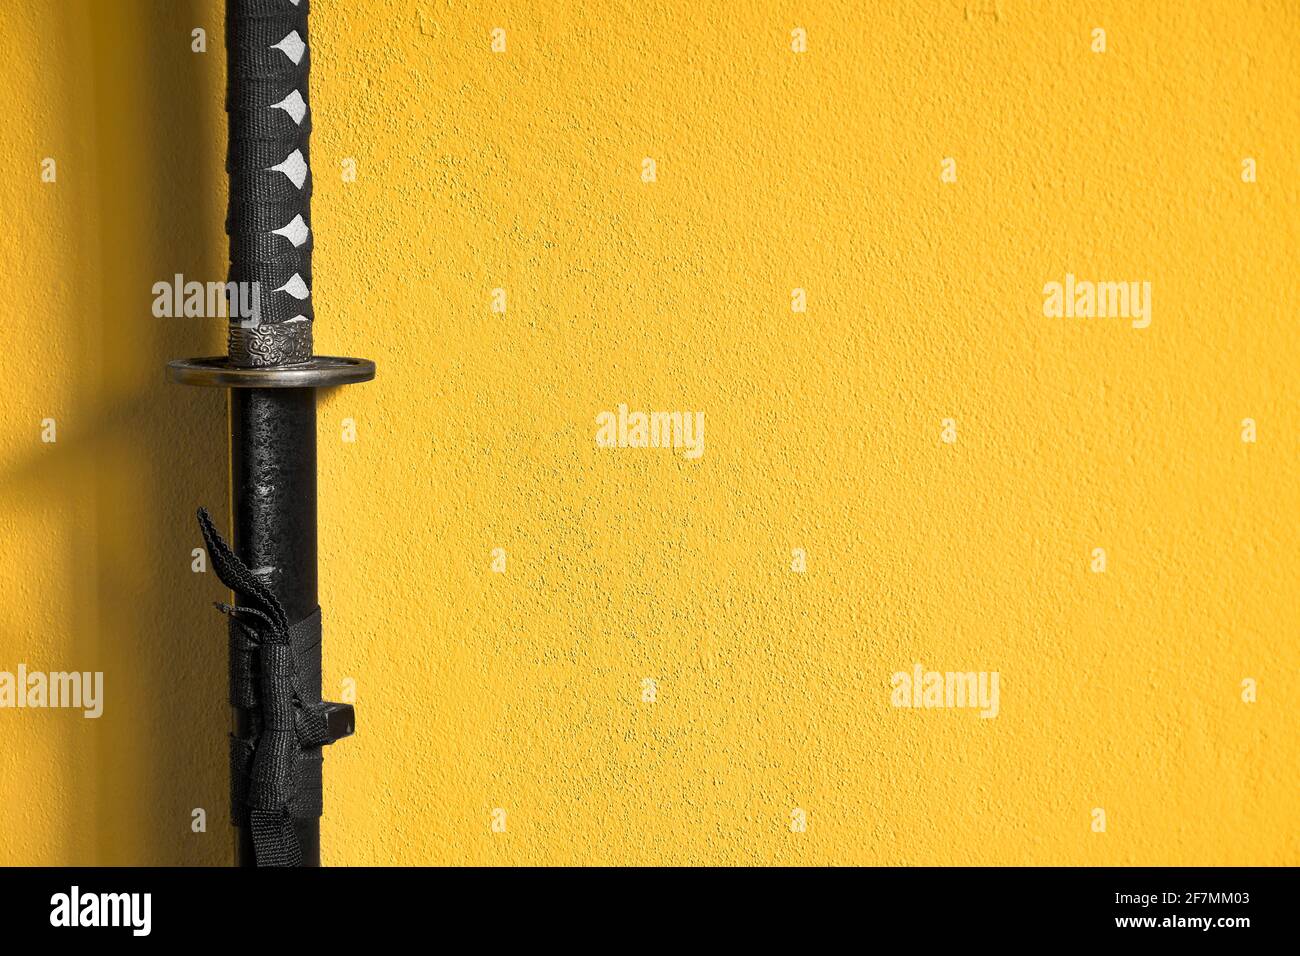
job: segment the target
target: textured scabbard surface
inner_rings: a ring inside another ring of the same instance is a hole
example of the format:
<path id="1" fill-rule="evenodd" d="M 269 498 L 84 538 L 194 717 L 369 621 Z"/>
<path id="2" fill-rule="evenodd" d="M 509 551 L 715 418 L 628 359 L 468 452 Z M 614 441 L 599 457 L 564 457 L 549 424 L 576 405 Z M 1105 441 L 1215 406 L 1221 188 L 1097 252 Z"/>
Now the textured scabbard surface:
<path id="1" fill-rule="evenodd" d="M 235 547 L 240 558 L 259 575 L 280 601 L 290 622 L 308 618 L 318 609 L 317 574 L 317 475 L 315 394 L 313 389 L 231 389 L 231 468 Z M 304 862 L 311 866 L 319 861 L 320 752 L 315 750 L 308 788 L 314 795 L 312 816 L 294 820 Z M 302 691 L 317 700 L 320 693 L 320 644 L 318 631 L 314 641 L 293 648 Z M 248 826 L 239 827 L 238 860 L 251 864 L 255 858 Z M 231 697 L 251 706 L 251 727 L 259 725 L 256 700 Z M 243 660 L 236 653 L 231 659 L 233 684 Z M 236 595 L 237 600 L 247 600 L 247 595 Z"/>

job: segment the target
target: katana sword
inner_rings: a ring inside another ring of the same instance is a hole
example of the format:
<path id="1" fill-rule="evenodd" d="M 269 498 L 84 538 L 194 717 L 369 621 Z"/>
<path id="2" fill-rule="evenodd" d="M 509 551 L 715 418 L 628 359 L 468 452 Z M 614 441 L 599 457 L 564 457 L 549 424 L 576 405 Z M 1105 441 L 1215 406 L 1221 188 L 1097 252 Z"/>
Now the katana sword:
<path id="1" fill-rule="evenodd" d="M 204 508 L 199 511 L 200 528 L 213 569 L 235 596 L 234 603 L 216 605 L 229 616 L 231 732 L 230 738 L 231 816 L 237 832 L 235 859 L 239 865 L 320 865 L 321 747 L 353 732 L 352 706 L 321 700 L 321 618 L 317 589 L 316 388 L 372 380 L 376 368 L 367 360 L 313 355 L 311 206 L 308 0 L 227 0 L 226 18 L 229 205 L 226 223 L 230 256 L 228 355 L 169 362 L 168 377 L 176 383 L 228 388 L 233 546 L 227 545 Z"/>

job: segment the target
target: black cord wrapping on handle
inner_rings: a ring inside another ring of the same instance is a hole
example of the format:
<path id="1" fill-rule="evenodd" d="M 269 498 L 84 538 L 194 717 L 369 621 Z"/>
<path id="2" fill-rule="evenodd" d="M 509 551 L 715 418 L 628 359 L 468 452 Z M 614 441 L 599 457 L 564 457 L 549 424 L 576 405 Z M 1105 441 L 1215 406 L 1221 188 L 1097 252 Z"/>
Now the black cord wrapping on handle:
<path id="1" fill-rule="evenodd" d="M 228 144 L 227 164 L 230 192 L 226 229 L 230 242 L 230 282 L 257 283 L 256 315 L 231 316 L 230 360 L 238 366 L 267 366 L 305 362 L 311 358 L 312 282 L 311 182 L 309 144 L 311 121 L 308 97 L 310 54 L 307 44 L 308 0 L 227 0 L 226 16 Z"/>
<path id="2" fill-rule="evenodd" d="M 321 816 L 321 747 L 353 732 L 354 722 L 352 706 L 321 701 L 318 694 L 304 694 L 305 687 L 319 684 L 318 672 L 313 680 L 303 680 L 304 670 L 320 658 L 321 614 L 319 607 L 304 620 L 290 626 L 281 602 L 223 540 L 206 509 L 199 508 L 197 520 L 217 577 L 248 604 L 234 606 L 217 602 L 216 607 L 231 618 L 231 705 L 247 709 L 254 717 L 253 739 L 231 735 L 231 821 L 250 827 L 257 866 L 300 866 L 303 859 L 292 820 Z"/>

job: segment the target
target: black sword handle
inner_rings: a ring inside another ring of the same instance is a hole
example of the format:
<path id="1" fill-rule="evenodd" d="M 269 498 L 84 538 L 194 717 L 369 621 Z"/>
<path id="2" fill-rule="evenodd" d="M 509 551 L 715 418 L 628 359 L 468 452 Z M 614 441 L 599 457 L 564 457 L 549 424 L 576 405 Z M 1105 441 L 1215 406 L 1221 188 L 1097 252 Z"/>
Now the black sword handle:
<path id="1" fill-rule="evenodd" d="M 230 250 L 229 281 L 235 284 L 228 347 L 231 364 L 247 368 L 303 363 L 312 359 L 312 259 L 309 87 L 310 56 L 307 25 L 309 0 L 227 0 L 226 17 L 228 143 L 227 164 L 230 186 L 226 226 Z"/>

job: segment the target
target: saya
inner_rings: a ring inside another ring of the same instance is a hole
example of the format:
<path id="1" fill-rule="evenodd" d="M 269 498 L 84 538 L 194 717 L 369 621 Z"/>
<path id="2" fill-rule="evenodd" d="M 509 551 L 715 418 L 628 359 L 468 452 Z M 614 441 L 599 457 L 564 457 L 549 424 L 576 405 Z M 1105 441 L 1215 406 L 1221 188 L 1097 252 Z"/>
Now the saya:
<path id="1" fill-rule="evenodd" d="M 226 16 L 229 206 L 226 224 L 230 253 L 229 282 L 255 291 L 259 302 L 230 319 L 226 355 L 169 362 L 168 378 L 182 384 L 228 388 L 232 532 L 229 545 L 207 511 L 200 509 L 200 528 L 214 569 L 235 598 L 217 607 L 230 617 L 231 794 L 237 864 L 267 866 L 319 865 L 322 798 L 321 747 L 353 732 L 352 707 L 321 700 L 322 616 L 317 589 L 316 388 L 368 381 L 376 374 L 373 361 L 314 355 L 313 336 L 310 134 L 308 0 L 227 0 Z"/>

